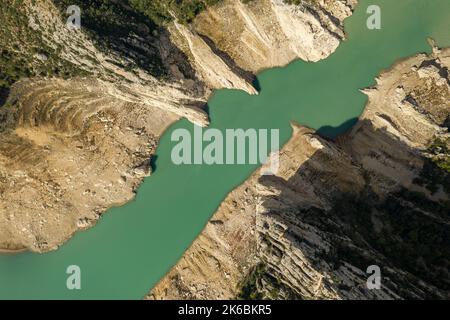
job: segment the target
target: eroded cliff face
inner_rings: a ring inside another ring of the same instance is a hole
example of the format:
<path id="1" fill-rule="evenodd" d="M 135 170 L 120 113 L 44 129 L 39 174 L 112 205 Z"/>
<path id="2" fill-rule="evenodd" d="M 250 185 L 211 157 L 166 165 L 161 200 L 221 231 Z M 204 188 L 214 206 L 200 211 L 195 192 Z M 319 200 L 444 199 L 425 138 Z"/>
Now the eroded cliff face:
<path id="1" fill-rule="evenodd" d="M 274 176 L 260 176 L 258 170 L 242 185 L 229 194 L 200 236 L 179 262 L 148 295 L 150 299 L 278 298 L 331 299 L 450 298 L 450 252 L 448 246 L 450 238 L 449 215 L 450 174 L 434 164 L 429 147 L 436 141 L 449 141 L 448 124 L 450 113 L 450 90 L 449 83 L 450 49 L 440 51 L 436 47 L 431 55 L 418 55 L 397 63 L 378 77 L 376 87 L 366 90 L 369 100 L 364 113 L 352 131 L 333 142 L 323 139 L 309 129 L 293 124 L 293 137 L 281 150 L 279 172 Z M 369 276 L 366 271 L 371 264 L 381 268 L 381 290 L 368 290 L 366 283 Z"/>
<path id="2" fill-rule="evenodd" d="M 314 61 L 326 57 L 334 51 L 343 37 L 342 22 L 350 13 L 356 1 L 319 1 L 317 5 L 299 8 L 276 1 L 260 0 L 244 6 L 239 0 L 227 1 L 202 13 L 191 26 L 174 22 L 166 29 L 150 30 L 148 24 L 131 22 L 134 31 L 125 36 L 111 34 L 105 43 L 85 30 L 67 28 L 64 17 L 56 6 L 65 1 L 25 0 L 20 4 L 7 0 L 3 12 L 6 23 L 2 35 L 8 53 L 19 57 L 17 61 L 26 63 L 35 75 L 30 78 L 23 78 L 10 87 L 6 102 L 0 111 L 0 251 L 30 250 L 41 252 L 55 249 L 78 230 L 91 227 L 108 208 L 131 200 L 138 186 L 151 171 L 151 157 L 164 130 L 173 122 L 183 117 L 201 126 L 208 126 L 208 116 L 202 109 L 212 89 L 231 88 L 244 90 L 251 94 L 257 93 L 252 84 L 255 71 L 285 64 L 296 58 Z M 230 16 L 237 17 L 231 24 Z M 150 55 L 156 61 L 147 61 Z M 125 6 L 120 10 L 132 10 Z"/>
<path id="3" fill-rule="evenodd" d="M 341 41 L 345 38 L 343 22 L 347 17 L 351 15 L 356 4 L 357 0 L 316 1 L 298 6 L 286 4 L 283 0 L 264 0 L 252 1 L 247 4 L 234 0 L 227 0 L 218 5 L 210 8 L 200 14 L 189 28 L 176 24 L 170 28 L 173 40 L 186 54 L 193 63 L 202 65 L 204 69 L 200 69 L 201 78 L 212 87 L 217 87 L 216 70 L 213 66 L 204 65 L 202 61 L 211 60 L 211 56 L 218 56 L 227 67 L 248 81 L 247 73 L 253 74 L 267 68 L 283 66 L 294 60 L 299 58 L 306 61 L 317 61 L 325 58 L 335 51 Z M 246 85 L 242 83 L 235 87 L 246 90 Z M 225 87 L 232 87 L 233 77 L 229 77 L 230 85 Z"/>
<path id="4" fill-rule="evenodd" d="M 182 117 L 202 126 L 208 125 L 208 115 L 200 108 L 206 101 L 202 88 L 186 88 L 182 82 L 165 82 L 157 79 L 145 70 L 137 69 L 130 71 L 122 67 L 124 61 L 120 56 L 112 54 L 106 56 L 82 30 L 68 29 L 60 17 L 59 12 L 50 1 L 37 1 L 33 3 L 25 1 L 22 7 L 17 8 L 17 12 L 29 18 L 29 27 L 50 47 L 57 48 L 58 54 L 53 56 L 43 54 L 29 63 L 37 65 L 51 59 L 52 67 L 58 64 L 69 64 L 81 75 L 67 79 L 44 77 L 20 80 L 12 86 L 6 104 L 2 109 L 0 168 L 0 248 L 4 250 L 21 250 L 46 251 L 54 249 L 70 237 L 76 230 L 90 227 L 102 213 L 112 206 L 123 204 L 133 198 L 135 190 L 145 176 L 150 174 L 150 156 L 154 153 L 160 136 L 169 125 Z M 23 50 L 27 50 L 28 42 L 23 42 Z"/>

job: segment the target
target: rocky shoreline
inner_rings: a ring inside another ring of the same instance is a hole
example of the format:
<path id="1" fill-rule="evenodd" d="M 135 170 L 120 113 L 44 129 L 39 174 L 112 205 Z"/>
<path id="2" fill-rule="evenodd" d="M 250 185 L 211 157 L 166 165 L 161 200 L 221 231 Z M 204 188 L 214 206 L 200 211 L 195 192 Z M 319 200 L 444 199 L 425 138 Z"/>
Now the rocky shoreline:
<path id="1" fill-rule="evenodd" d="M 435 139 L 449 140 L 447 123 L 450 112 L 450 90 L 448 73 L 442 72 L 450 67 L 450 49 L 440 50 L 435 47 L 431 55 L 422 54 L 402 60 L 380 74 L 375 87 L 364 91 L 369 98 L 365 111 L 353 129 L 333 142 L 325 140 L 309 129 L 293 124 L 294 133 L 291 139 L 281 150 L 280 173 L 273 177 L 260 177 L 258 170 L 243 184 L 231 192 L 200 235 L 183 257 L 149 294 L 147 299 L 230 299 L 237 298 L 304 299 L 416 299 L 432 298 L 449 299 L 450 275 L 427 253 L 431 251 L 442 259 L 449 259 L 444 245 L 419 229 L 433 227 L 442 239 L 450 236 L 448 216 L 445 212 L 449 202 L 448 190 L 429 191 L 430 187 L 423 183 L 426 165 L 429 161 L 427 150 Z M 366 290 L 366 267 L 374 264 L 380 266 L 385 274 L 381 290 Z M 400 252 L 416 251 L 421 245 L 425 248 L 419 253 L 408 253 L 418 261 L 398 258 L 399 252 L 386 252 L 386 247 L 398 248 Z M 449 173 L 441 172 L 447 179 L 443 186 L 450 181 Z M 390 223 L 405 224 L 405 230 Z M 422 204 L 417 210 L 414 200 Z M 410 238 L 409 233 L 420 239 Z M 407 220 L 398 221 L 404 215 Z"/>
<path id="2" fill-rule="evenodd" d="M 1 115 L 6 121 L 1 126 L 0 171 L 0 248 L 7 250 L 22 248 L 38 252 L 54 250 L 78 231 L 91 227 L 107 209 L 130 201 L 144 177 L 151 173 L 149 158 L 154 154 L 160 137 L 168 126 L 182 117 L 203 126 L 208 125 L 208 116 L 202 109 L 213 89 L 226 88 L 242 89 L 252 94 L 257 93 L 252 85 L 252 74 L 261 69 L 284 65 L 297 58 L 315 61 L 326 57 L 335 50 L 339 43 L 335 35 L 355 4 L 355 0 L 325 1 L 322 6 L 305 11 L 277 0 L 262 0 L 243 5 L 239 0 L 228 0 L 201 13 L 191 26 L 173 23 L 156 38 L 150 34 L 132 42 L 138 47 L 145 48 L 144 41 L 155 41 L 169 72 L 169 80 L 159 80 L 143 70 L 129 71 L 119 66 L 126 63 L 117 54 L 106 55 L 88 35 L 79 30 L 67 30 L 57 9 L 50 0 L 26 1 L 17 11 L 29 17 L 29 27 L 51 46 L 60 48 L 58 59 L 90 74 L 65 80 L 56 78 L 23 79 L 13 85 Z M 229 26 L 221 13 L 237 13 L 232 33 L 228 31 Z M 286 26 L 291 22 L 300 28 L 298 34 Z M 41 63 L 42 58 L 31 62 L 37 64 Z M 240 38 L 244 41 L 239 45 L 235 40 Z M 242 54 L 249 56 L 249 60 L 243 59 Z M 206 33 L 215 29 L 214 35 Z M 228 51 L 236 47 L 239 51 Z M 22 28 L 14 25 L 8 28 Z M 224 26 L 211 28 L 217 24 Z M 335 19 L 327 20 L 334 15 Z"/>
<path id="3" fill-rule="evenodd" d="M 434 48 L 432 55 L 421 54 L 402 60 L 380 74 L 375 87 L 363 91 L 370 98 L 364 113 L 352 131 L 334 141 L 324 139 L 308 128 L 292 123 L 294 134 L 281 153 L 281 170 L 277 176 L 261 178 L 258 171 L 228 195 L 202 233 L 177 264 L 148 295 L 148 299 L 208 299 L 253 298 L 289 299 L 348 299 L 449 298 L 450 276 L 443 266 L 449 254 L 444 245 L 449 233 L 446 209 L 448 176 L 438 169 L 434 160 L 442 156 L 443 142 L 448 140 L 450 50 Z M 46 76 L 20 80 L 11 87 L 6 103 L 0 111 L 0 208 L 0 253 L 10 253 L 26 251 L 43 252 L 55 250 L 76 232 L 92 227 L 106 210 L 132 200 L 143 178 L 151 174 L 151 158 L 164 131 L 182 117 L 205 127 L 209 122 L 204 106 L 213 90 L 223 88 L 243 90 L 250 94 L 258 94 L 253 85 L 254 75 L 264 69 L 283 66 L 296 59 L 319 61 L 333 53 L 345 37 L 343 21 L 353 13 L 357 0 L 325 0 L 303 7 L 289 5 L 281 0 L 260 0 L 244 4 L 237 0 L 227 0 L 200 13 L 190 25 L 174 22 L 156 34 L 148 32 L 125 41 L 146 52 L 153 50 L 146 45 L 153 42 L 168 72 L 166 78 L 157 78 L 146 70 L 126 68 L 128 61 L 117 52 L 104 52 L 88 34 L 78 30 L 67 31 L 57 8 L 51 0 L 25 0 L 17 12 L 27 19 L 29 26 L 5 25 L 9 28 L 29 28 L 59 54 L 55 57 L 41 53 L 32 57 L 32 65 L 55 59 L 78 70 L 79 75 L 65 79 Z M 368 264 L 381 265 L 385 281 L 381 290 L 367 291 L 365 284 Z M 386 248 L 408 253 L 413 259 L 400 259 Z M 355 210 L 343 210 L 342 205 Z M 33 51 L 25 46 L 22 51 Z"/>

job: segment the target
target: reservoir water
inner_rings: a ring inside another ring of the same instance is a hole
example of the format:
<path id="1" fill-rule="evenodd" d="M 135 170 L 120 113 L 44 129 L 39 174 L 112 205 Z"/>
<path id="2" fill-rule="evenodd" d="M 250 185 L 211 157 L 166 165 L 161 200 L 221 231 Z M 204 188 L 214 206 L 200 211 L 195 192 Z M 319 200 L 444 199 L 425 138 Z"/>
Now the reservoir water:
<path id="1" fill-rule="evenodd" d="M 157 171 L 140 186 L 136 199 L 127 205 L 109 210 L 94 228 L 78 233 L 57 251 L 45 254 L 26 253 L 0 256 L 0 299 L 26 298 L 31 299 L 57 298 L 62 299 L 141 299 L 177 261 L 200 232 L 228 192 L 245 180 L 258 167 L 251 165 L 206 165 L 174 166 L 169 158 L 173 144 L 170 140 L 171 131 L 177 128 L 193 129 L 193 125 L 184 119 L 173 125 L 163 136 L 157 152 Z M 243 92 L 232 90 L 218 90 L 208 103 L 212 127 L 222 130 L 229 128 L 254 128 L 279 129 L 281 143 L 285 143 L 291 135 L 290 120 L 319 130 L 322 134 L 333 136 L 347 130 L 362 112 L 367 98 L 358 90 L 375 84 L 374 79 L 380 71 L 391 66 L 396 60 L 422 52 L 432 52 L 426 37 L 432 37 L 440 47 L 450 46 L 450 0 L 361 0 L 354 15 L 346 20 L 345 28 L 349 38 L 330 57 L 318 63 L 293 62 L 287 67 L 268 70 L 257 75 L 261 91 L 259 96 L 250 96 Z M 381 6 L 382 27 L 379 31 L 366 28 L 367 7 L 373 4 Z M 77 264 L 81 269 L 81 290 L 67 290 L 66 285 L 66 267 Z"/>

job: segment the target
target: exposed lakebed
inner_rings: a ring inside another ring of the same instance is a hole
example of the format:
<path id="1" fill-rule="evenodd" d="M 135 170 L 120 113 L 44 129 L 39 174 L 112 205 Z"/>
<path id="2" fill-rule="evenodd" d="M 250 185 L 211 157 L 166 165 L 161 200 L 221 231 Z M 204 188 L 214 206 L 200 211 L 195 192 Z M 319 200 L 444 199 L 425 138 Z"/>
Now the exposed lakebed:
<path id="1" fill-rule="evenodd" d="M 127 205 L 109 210 L 94 228 L 77 234 L 57 251 L 44 254 L 26 253 L 0 256 L 0 299 L 18 298 L 103 299 L 113 298 L 138 299 L 144 296 L 181 256 L 202 229 L 228 192 L 244 180 L 256 169 L 257 165 L 201 165 L 175 166 L 170 159 L 173 144 L 170 140 L 171 131 L 183 127 L 193 132 L 193 125 L 184 119 L 173 125 L 162 138 L 157 153 L 156 172 L 140 186 L 136 199 Z M 387 0 L 375 1 L 361 0 L 354 15 L 346 20 L 347 38 L 330 58 L 317 63 L 295 62 L 286 67 L 268 70 L 257 76 L 261 91 L 259 96 L 251 96 L 241 91 L 218 90 L 209 101 L 211 127 L 223 130 L 231 128 L 248 128 L 279 129 L 281 143 L 287 142 L 291 134 L 290 120 L 315 128 L 326 136 L 334 136 L 348 129 L 362 112 L 367 99 L 358 89 L 374 85 L 374 79 L 380 71 L 391 66 L 396 60 L 422 52 L 431 52 L 427 37 L 433 37 L 441 47 L 450 46 L 450 0 Z M 366 26 L 366 8 L 372 4 L 380 5 L 382 12 L 382 30 L 369 30 Z M 67 290 L 66 285 L 66 267 L 77 264 L 81 269 L 81 290 Z"/>

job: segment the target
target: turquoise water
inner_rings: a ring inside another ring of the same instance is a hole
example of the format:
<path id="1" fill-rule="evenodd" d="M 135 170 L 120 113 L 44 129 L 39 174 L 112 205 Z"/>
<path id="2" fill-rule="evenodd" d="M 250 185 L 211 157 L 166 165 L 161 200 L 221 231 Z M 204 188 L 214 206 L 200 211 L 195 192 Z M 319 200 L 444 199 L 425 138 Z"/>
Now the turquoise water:
<path id="1" fill-rule="evenodd" d="M 41 255 L 30 253 L 0 256 L 0 298 L 50 299 L 139 299 L 145 295 L 181 256 L 200 232 L 227 193 L 249 176 L 258 167 L 249 165 L 199 166 L 174 166 L 169 159 L 173 144 L 170 140 L 170 133 L 177 128 L 185 128 L 192 131 L 194 127 L 184 119 L 173 125 L 163 136 L 157 152 L 157 171 L 143 183 L 135 200 L 125 206 L 109 210 L 94 228 L 77 234 L 57 251 Z M 421 52 L 431 52 L 426 37 L 433 37 L 441 47 L 450 46 L 450 0 L 362 0 L 353 16 L 345 22 L 348 39 L 326 60 L 316 63 L 295 62 L 286 67 L 268 70 L 258 76 L 261 92 L 259 96 L 250 96 L 243 92 L 232 90 L 218 90 L 209 102 L 211 126 L 222 130 L 229 128 L 256 128 L 279 129 L 281 142 L 286 142 L 292 133 L 289 122 L 293 120 L 319 130 L 326 135 L 333 136 L 349 128 L 361 113 L 367 100 L 358 90 L 373 85 L 376 75 L 399 59 Z M 378 4 L 382 11 L 382 30 L 368 30 L 366 26 L 366 8 L 371 4 Z M 81 269 L 81 290 L 70 291 L 66 287 L 66 267 L 77 264 Z"/>

